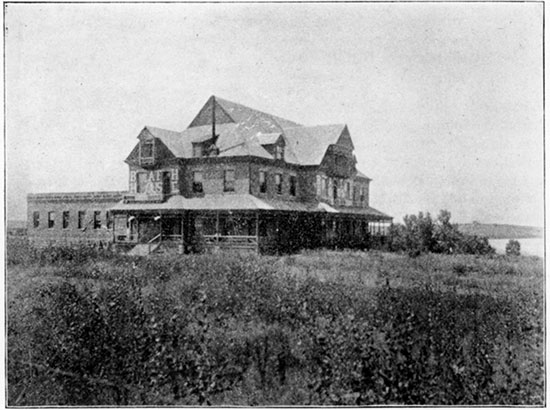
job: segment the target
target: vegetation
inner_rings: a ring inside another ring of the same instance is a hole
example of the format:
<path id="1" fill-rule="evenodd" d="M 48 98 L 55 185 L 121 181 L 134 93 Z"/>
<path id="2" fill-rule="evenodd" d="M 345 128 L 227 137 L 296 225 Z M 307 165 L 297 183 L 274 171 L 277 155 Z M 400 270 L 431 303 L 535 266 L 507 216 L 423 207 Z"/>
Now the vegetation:
<path id="1" fill-rule="evenodd" d="M 375 252 L 317 251 L 282 257 L 222 254 L 133 258 L 100 250 L 51 248 L 39 252 L 21 243 L 8 247 L 8 402 L 9 406 L 64 405 L 324 405 L 415 404 L 459 405 L 486 404 L 544 405 L 544 305 L 542 260 L 534 257 L 423 254 L 413 259 L 403 254 Z M 433 246 L 427 235 L 421 245 Z"/>
<path id="2" fill-rule="evenodd" d="M 496 251 L 490 246 L 487 238 L 464 234 L 459 230 L 457 225 L 451 224 L 450 220 L 451 216 L 450 212 L 442 210 L 436 220 L 433 220 L 429 212 L 425 214 L 421 212 L 417 215 L 406 215 L 404 218 L 404 224 L 395 224 L 390 227 L 388 238 L 388 250 L 393 251 L 406 251 L 409 255 L 414 257 L 427 252 L 451 254 L 473 254 L 482 255 L 491 254 Z"/>
<path id="3" fill-rule="evenodd" d="M 519 256 L 521 247 L 519 241 L 512 239 L 510 239 L 507 244 L 505 250 L 506 255 L 511 256 Z"/>

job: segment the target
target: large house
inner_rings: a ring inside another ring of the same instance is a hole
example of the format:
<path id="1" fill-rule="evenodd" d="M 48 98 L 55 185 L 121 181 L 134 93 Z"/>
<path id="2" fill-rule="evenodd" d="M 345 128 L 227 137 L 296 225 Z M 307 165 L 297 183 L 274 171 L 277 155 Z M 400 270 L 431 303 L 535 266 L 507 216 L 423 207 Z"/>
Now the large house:
<path id="1" fill-rule="evenodd" d="M 252 249 L 263 252 L 289 251 L 317 247 L 364 247 L 370 237 L 382 234 L 392 218 L 369 206 L 369 178 L 357 169 L 353 142 L 346 124 L 306 126 L 212 96 L 200 110 L 186 130 L 178 132 L 146 126 L 137 137 L 138 142 L 125 161 L 129 167 L 129 189 L 125 192 L 109 192 L 28 194 L 28 237 L 36 245 L 88 243 L 113 244 L 132 249 L 130 253 L 141 254 L 173 248 L 181 252 L 213 248 Z"/>

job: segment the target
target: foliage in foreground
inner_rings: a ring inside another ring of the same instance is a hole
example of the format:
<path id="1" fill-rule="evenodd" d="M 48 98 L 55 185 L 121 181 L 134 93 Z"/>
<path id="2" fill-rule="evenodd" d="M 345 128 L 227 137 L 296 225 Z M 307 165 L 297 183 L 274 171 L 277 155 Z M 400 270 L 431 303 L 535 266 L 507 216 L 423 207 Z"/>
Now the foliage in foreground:
<path id="1" fill-rule="evenodd" d="M 510 239 L 506 245 L 505 251 L 506 255 L 511 256 L 520 256 L 520 251 L 521 247 L 519 241 L 518 241 L 514 239 Z"/>
<path id="2" fill-rule="evenodd" d="M 410 256 L 417 256 L 428 252 L 448 254 L 466 254 L 485 255 L 495 253 L 495 249 L 490 246 L 487 238 L 465 234 L 459 231 L 458 226 L 450 223 L 451 215 L 447 210 L 442 210 L 435 221 L 429 213 L 420 212 L 418 216 L 414 215 L 405 215 L 403 224 L 395 224 L 390 227 L 388 238 L 388 250 L 393 251 L 403 251 L 408 252 Z"/>
<path id="3" fill-rule="evenodd" d="M 351 252 L 316 252 L 282 258 L 249 256 L 205 255 L 167 258 L 133 259 L 111 256 L 81 263 L 19 267 L 35 281 L 10 292 L 8 313 L 8 404 L 13 405 L 161 405 L 232 404 L 236 405 L 351 404 L 540 404 L 544 403 L 542 333 L 543 292 L 531 283 L 541 281 L 542 270 L 538 258 L 517 260 L 429 255 L 414 259 L 387 254 Z M 490 279 L 500 275 L 493 288 L 471 286 L 478 274 Z"/>

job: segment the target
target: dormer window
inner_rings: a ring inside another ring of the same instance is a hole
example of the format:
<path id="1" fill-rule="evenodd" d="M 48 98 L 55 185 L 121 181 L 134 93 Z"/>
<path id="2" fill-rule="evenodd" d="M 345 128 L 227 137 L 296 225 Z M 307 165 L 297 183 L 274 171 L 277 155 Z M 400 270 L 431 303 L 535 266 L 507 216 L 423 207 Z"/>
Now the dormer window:
<path id="1" fill-rule="evenodd" d="M 275 148 L 275 159 L 280 160 L 282 160 L 284 157 L 284 147 L 280 145 L 276 145 Z"/>
<path id="2" fill-rule="evenodd" d="M 196 143 L 194 144 L 193 145 L 193 157 L 198 158 L 202 157 L 203 155 L 203 148 L 202 144 Z"/>
<path id="3" fill-rule="evenodd" d="M 143 143 L 142 141 L 141 152 L 141 157 L 144 158 L 153 158 L 153 150 L 154 146 L 153 141 L 144 141 Z"/>

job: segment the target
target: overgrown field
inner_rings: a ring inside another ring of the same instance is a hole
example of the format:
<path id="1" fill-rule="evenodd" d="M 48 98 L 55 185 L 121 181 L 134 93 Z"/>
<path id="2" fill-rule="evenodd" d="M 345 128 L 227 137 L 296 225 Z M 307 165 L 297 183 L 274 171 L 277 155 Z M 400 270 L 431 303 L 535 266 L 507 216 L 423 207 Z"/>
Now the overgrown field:
<path id="1" fill-rule="evenodd" d="M 500 404 L 544 405 L 544 283 L 542 259 L 530 257 L 425 255 L 415 258 L 391 253 L 318 251 L 283 257 L 227 254 L 156 257 L 138 259 L 102 252 L 51 249 L 41 253 L 13 243 L 8 250 L 8 405 L 239 405 Z"/>

